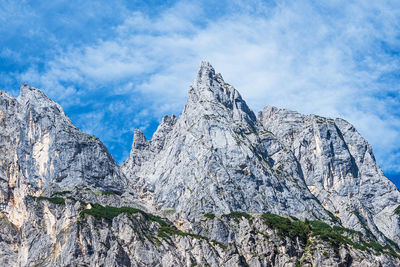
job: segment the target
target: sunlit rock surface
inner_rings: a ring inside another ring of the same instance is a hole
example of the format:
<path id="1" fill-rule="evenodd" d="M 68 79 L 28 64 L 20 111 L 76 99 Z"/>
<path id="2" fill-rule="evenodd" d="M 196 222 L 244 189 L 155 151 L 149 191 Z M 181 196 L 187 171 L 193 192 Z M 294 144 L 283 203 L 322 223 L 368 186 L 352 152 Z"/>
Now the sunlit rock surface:
<path id="1" fill-rule="evenodd" d="M 376 163 L 370 146 L 349 123 L 341 119 L 332 119 L 311 115 L 306 116 L 295 112 L 268 106 L 256 117 L 236 90 L 223 79 L 208 62 L 203 62 L 189 92 L 187 102 L 180 116 L 165 116 L 150 141 L 139 130 L 135 131 L 131 154 L 127 161 L 118 166 L 101 141 L 77 129 L 59 106 L 37 89 L 24 84 L 17 99 L 0 90 L 0 266 L 400 266 L 399 191 L 384 175 Z"/>

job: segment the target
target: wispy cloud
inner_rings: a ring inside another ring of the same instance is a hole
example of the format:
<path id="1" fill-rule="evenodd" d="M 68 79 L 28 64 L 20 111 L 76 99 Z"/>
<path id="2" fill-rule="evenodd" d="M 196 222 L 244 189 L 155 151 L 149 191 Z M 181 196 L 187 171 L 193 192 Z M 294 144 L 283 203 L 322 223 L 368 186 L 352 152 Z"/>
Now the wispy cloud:
<path id="1" fill-rule="evenodd" d="M 225 79 L 239 90 L 252 108 L 257 111 L 268 105 L 290 108 L 305 113 L 314 113 L 334 117 L 343 117 L 353 123 L 373 146 L 378 160 L 387 172 L 400 172 L 399 151 L 400 129 L 399 46 L 400 6 L 394 1 L 376 2 L 354 1 L 325 1 L 318 4 L 307 1 L 286 2 L 242 1 L 225 2 L 215 13 L 210 13 L 209 3 L 205 1 L 197 4 L 181 1 L 167 8 L 160 9 L 156 15 L 140 10 L 127 11 L 124 7 L 123 19 L 108 29 L 109 35 L 102 35 L 94 40 L 69 46 L 61 46 L 42 67 L 32 66 L 20 75 L 20 79 L 42 88 L 69 110 L 73 106 L 90 107 L 76 112 L 73 119 L 83 128 L 99 136 L 108 144 L 123 144 L 127 147 L 112 150 L 119 160 L 128 152 L 131 135 L 126 133 L 135 128 L 145 129 L 149 133 L 154 130 L 154 123 L 165 114 L 180 113 L 185 102 L 187 89 L 201 60 L 209 60 Z M 112 104 L 99 104 L 100 100 Z"/>

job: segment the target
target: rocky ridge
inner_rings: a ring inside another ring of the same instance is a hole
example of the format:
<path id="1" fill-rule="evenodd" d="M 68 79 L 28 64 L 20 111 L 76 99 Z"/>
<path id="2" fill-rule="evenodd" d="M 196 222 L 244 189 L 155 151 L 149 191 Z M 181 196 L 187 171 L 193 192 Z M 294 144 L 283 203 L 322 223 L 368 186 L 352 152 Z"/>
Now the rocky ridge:
<path id="1" fill-rule="evenodd" d="M 122 170 L 134 185 L 138 194 L 145 198 L 149 196 L 148 200 L 161 209 L 174 209 L 185 218 L 195 218 L 207 212 L 222 214 L 237 210 L 256 213 L 269 212 L 286 215 L 293 215 L 297 217 L 330 220 L 329 215 L 307 188 L 294 155 L 279 142 L 276 137 L 262 129 L 255 116 L 235 89 L 223 81 L 222 76 L 216 73 L 209 63 L 203 62 L 196 78 L 189 90 L 188 102 L 178 119 L 165 117 L 156 132 L 154 140 L 146 141 L 143 134 L 136 130 L 131 156 L 122 166 Z"/>
<path id="2" fill-rule="evenodd" d="M 340 218 L 345 227 L 361 231 L 367 235 L 373 235 L 383 240 L 385 235 L 399 243 L 400 239 L 399 218 L 394 217 L 395 209 L 399 206 L 400 194 L 395 185 L 385 177 L 382 171 L 376 162 L 370 145 L 361 136 L 350 123 L 340 118 L 334 119 L 324 118 L 314 115 L 306 116 L 289 110 L 266 107 L 258 116 L 265 129 L 270 131 L 294 153 L 300 165 L 308 187 L 319 200 L 324 207 Z"/>
<path id="3" fill-rule="evenodd" d="M 189 91 L 187 104 L 179 117 L 165 116 L 150 141 L 139 130 L 135 131 L 131 154 L 127 161 L 118 166 L 101 141 L 77 129 L 59 106 L 37 89 L 22 84 L 20 95 L 17 99 L 0 90 L 0 247 L 0 265 L 22 266 L 276 266 L 400 266 L 400 194 L 396 187 L 385 177 L 376 163 L 370 146 L 349 123 L 341 119 L 330 119 L 313 115 L 307 116 L 291 111 L 267 107 L 256 117 L 235 88 L 225 82 L 209 63 L 203 62 Z"/>

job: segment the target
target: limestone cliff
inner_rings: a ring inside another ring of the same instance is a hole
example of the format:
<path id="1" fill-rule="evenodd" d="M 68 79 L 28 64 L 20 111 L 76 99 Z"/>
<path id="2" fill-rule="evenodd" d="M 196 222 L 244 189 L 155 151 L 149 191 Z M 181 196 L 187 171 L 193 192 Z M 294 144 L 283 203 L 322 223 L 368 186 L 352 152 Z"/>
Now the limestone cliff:
<path id="1" fill-rule="evenodd" d="M 100 140 L 77 129 L 59 106 L 37 89 L 24 84 L 17 99 L 0 90 L 0 266 L 314 266 L 400 266 L 400 194 L 396 187 L 385 177 L 374 159 L 371 147 L 349 123 L 341 119 L 324 118 L 271 107 L 267 107 L 256 117 L 237 90 L 223 80 L 207 62 L 203 62 L 195 79 L 189 90 L 187 102 L 180 116 L 165 116 L 150 141 L 139 130 L 135 131 L 130 157 L 119 167 Z"/>

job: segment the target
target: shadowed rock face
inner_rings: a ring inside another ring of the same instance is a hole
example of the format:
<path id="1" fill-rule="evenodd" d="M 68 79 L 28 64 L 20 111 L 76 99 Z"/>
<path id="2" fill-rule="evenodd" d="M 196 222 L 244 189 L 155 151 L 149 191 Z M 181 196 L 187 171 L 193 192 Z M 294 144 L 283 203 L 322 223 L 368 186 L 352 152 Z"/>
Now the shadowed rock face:
<path id="1" fill-rule="evenodd" d="M 95 137 L 85 134 L 73 125 L 60 106 L 52 101 L 39 90 L 22 84 L 20 96 L 15 98 L 0 90 L 0 266 L 207 266 L 399 266 L 400 250 L 395 243 L 400 244 L 399 229 L 400 198 L 398 190 L 384 175 L 375 161 L 371 148 L 349 123 L 340 119 L 334 120 L 313 115 L 307 116 L 291 111 L 267 107 L 256 117 L 236 90 L 224 81 L 208 62 L 202 62 L 196 78 L 189 89 L 188 100 L 180 117 L 165 116 L 150 141 L 136 129 L 130 157 L 119 167 L 103 144 Z"/>

